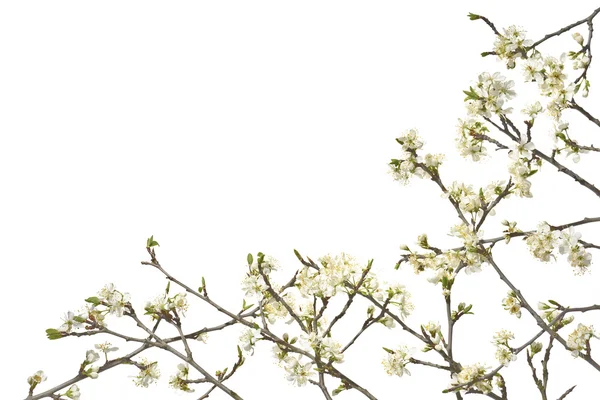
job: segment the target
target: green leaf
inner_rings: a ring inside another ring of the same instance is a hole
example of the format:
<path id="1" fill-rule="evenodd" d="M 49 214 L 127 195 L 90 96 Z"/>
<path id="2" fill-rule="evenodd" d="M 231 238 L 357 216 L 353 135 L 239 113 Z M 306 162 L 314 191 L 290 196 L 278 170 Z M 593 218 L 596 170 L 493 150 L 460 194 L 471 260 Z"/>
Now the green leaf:
<path id="1" fill-rule="evenodd" d="M 251 253 L 248 253 L 247 258 L 247 262 L 250 267 L 253 263 L 253 257 Z"/>
<path id="2" fill-rule="evenodd" d="M 145 247 L 150 248 L 156 246 L 160 246 L 158 242 L 154 240 L 153 235 L 151 237 L 147 239 L 147 246 Z"/>
<path id="3" fill-rule="evenodd" d="M 59 339 L 63 337 L 63 336 L 62 332 L 56 329 L 51 329 L 48 329 L 45 331 L 47 335 L 48 339 L 53 340 Z"/>
<path id="4" fill-rule="evenodd" d="M 304 261 L 302 257 L 299 252 L 295 249 L 293 250 L 295 255 L 298 259 L 298 260 L 302 262 Z"/>
<path id="5" fill-rule="evenodd" d="M 383 349 L 384 350 L 390 354 L 394 354 L 395 352 L 392 350 L 388 348 L 384 347 L 382 347 Z"/>
<path id="6" fill-rule="evenodd" d="M 86 319 L 82 317 L 78 316 L 74 316 L 73 319 L 74 320 L 77 322 L 81 323 L 85 323 L 86 321 Z"/>
<path id="7" fill-rule="evenodd" d="M 548 302 L 556 306 L 561 306 L 559 303 L 553 300 L 548 300 Z"/>
<path id="8" fill-rule="evenodd" d="M 170 283 L 172 282 L 168 281 L 168 282 L 165 292 L 166 290 L 166 294 L 169 294 L 170 287 Z"/>
<path id="9" fill-rule="evenodd" d="M 470 20 L 477 20 L 481 18 L 480 16 L 472 13 L 469 13 L 468 16 Z"/>
<path id="10" fill-rule="evenodd" d="M 85 302 L 87 302 L 96 305 L 96 306 L 101 304 L 101 302 L 99 298 L 97 297 L 90 297 L 86 299 L 85 298 Z"/>

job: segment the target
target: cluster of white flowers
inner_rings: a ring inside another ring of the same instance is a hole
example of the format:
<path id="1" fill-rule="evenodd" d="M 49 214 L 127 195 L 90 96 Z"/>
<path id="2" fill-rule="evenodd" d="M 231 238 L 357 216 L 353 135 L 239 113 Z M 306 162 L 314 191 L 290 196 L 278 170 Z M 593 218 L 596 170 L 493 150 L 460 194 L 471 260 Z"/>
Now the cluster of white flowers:
<path id="1" fill-rule="evenodd" d="M 564 85 L 567 77 L 564 71 L 566 56 L 564 52 L 559 59 L 549 56 L 544 58 L 540 53 L 536 51 L 525 61 L 523 70 L 526 82 L 533 81 L 538 83 L 538 87 L 542 95 L 552 98 L 546 107 L 549 115 L 556 119 L 559 119 L 563 111 L 567 107 L 575 92 L 575 84 Z"/>
<path id="2" fill-rule="evenodd" d="M 388 299 L 388 304 L 396 306 L 398 309 L 402 318 L 406 318 L 414 309 L 414 304 L 410 300 L 412 296 L 406 289 L 404 285 L 398 284 L 397 283 L 391 285 L 385 289 L 380 289 L 374 294 L 374 298 L 379 301 L 382 302 Z"/>
<path id="3" fill-rule="evenodd" d="M 549 225 L 545 222 L 538 223 L 538 228 L 536 232 L 531 234 L 526 238 L 526 242 L 530 250 L 535 257 L 542 261 L 547 262 L 549 261 L 556 244 L 557 238 L 556 232 L 552 231 Z"/>
<path id="4" fill-rule="evenodd" d="M 481 365 L 477 363 L 478 364 L 470 365 L 465 367 L 457 374 L 453 374 L 451 383 L 450 388 L 454 387 L 459 385 L 468 383 L 476 379 L 479 379 L 485 375 L 487 367 Z M 489 393 L 493 389 L 491 381 L 488 379 L 484 379 L 470 385 L 461 388 L 461 391 L 465 391 L 469 389 L 474 388 L 479 390 L 484 393 Z"/>
<path id="5" fill-rule="evenodd" d="M 495 356 L 498 361 L 507 367 L 511 361 L 516 361 L 517 355 L 513 353 L 513 349 L 508 345 L 508 341 L 514 339 L 514 334 L 511 332 L 506 330 L 502 330 L 495 333 L 493 342 L 496 347 L 496 351 Z"/>
<path id="6" fill-rule="evenodd" d="M 58 331 L 68 333 L 75 329 L 82 327 L 84 323 L 89 323 L 101 326 L 106 326 L 105 320 L 106 314 L 112 314 L 118 317 L 123 316 L 125 308 L 130 306 L 130 297 L 129 293 L 123 293 L 117 290 L 113 284 L 109 283 L 99 291 L 97 296 L 86 299 L 87 304 L 84 311 L 74 313 L 69 311 L 63 319 L 63 324 L 59 327 Z"/>
<path id="7" fill-rule="evenodd" d="M 312 269 L 308 267 L 304 267 L 297 275 L 296 280 L 296 286 L 303 297 L 317 296 L 326 298 L 334 296 L 337 292 L 338 288 L 343 288 L 344 282 L 353 280 L 362 273 L 362 268 L 353 256 L 343 253 L 335 256 L 327 255 L 319 259 L 323 267 L 318 270 Z"/>
<path id="8" fill-rule="evenodd" d="M 181 363 L 177 365 L 177 371 L 176 375 L 172 376 L 169 381 L 169 385 L 176 390 L 180 390 L 184 392 L 194 392 L 195 390 L 189 387 L 188 377 L 189 375 L 189 365 Z"/>
<path id="9" fill-rule="evenodd" d="M 520 197 L 532 197 L 531 188 L 531 182 L 527 179 L 538 170 L 532 169 L 532 153 L 535 148 L 534 144 L 528 140 L 524 135 L 520 141 L 520 142 L 512 146 L 509 152 L 509 161 L 508 170 L 513 179 L 514 185 L 513 192 Z"/>
<path id="10" fill-rule="evenodd" d="M 516 93 L 513 89 L 514 81 L 510 80 L 507 81 L 505 77 L 497 72 L 491 75 L 485 71 L 478 76 L 478 81 L 474 86 L 476 87 L 470 87 L 469 91 L 463 91 L 467 96 L 465 100 L 467 109 L 469 115 L 476 115 L 491 119 L 492 114 L 500 115 L 510 113 L 513 109 L 504 107 L 505 102 L 515 97 Z"/>
<path id="11" fill-rule="evenodd" d="M 521 309 L 521 302 L 517 297 L 514 291 L 510 290 L 508 293 L 507 297 L 503 299 L 503 303 L 502 304 L 505 310 L 509 311 L 510 315 L 514 315 L 518 318 L 520 318 L 522 314 Z"/>
<path id="12" fill-rule="evenodd" d="M 573 62 L 573 70 L 585 69 L 589 66 L 591 59 L 587 51 L 585 51 L 584 40 L 583 36 L 578 32 L 574 32 L 571 37 L 578 43 L 581 48 L 579 51 L 569 51 L 569 57 Z M 582 97 L 587 97 L 589 93 L 589 88 L 590 84 L 587 79 L 583 79 L 583 81 L 577 85 L 577 89 L 583 85 Z"/>
<path id="13" fill-rule="evenodd" d="M 522 232 L 521 230 L 517 228 L 517 221 L 512 221 L 504 220 L 500 223 L 506 227 L 503 231 L 506 242 L 507 243 L 509 243 L 511 239 L 511 234 L 516 233 Z"/>
<path id="14" fill-rule="evenodd" d="M 473 228 L 463 223 L 461 224 L 455 225 L 451 228 L 450 232 L 450 236 L 453 236 L 459 238 L 463 241 L 465 248 L 470 249 L 475 249 L 482 237 L 482 231 L 475 232 Z"/>
<path id="15" fill-rule="evenodd" d="M 297 357 L 294 355 L 286 355 L 281 362 L 286 372 L 286 379 L 293 384 L 298 386 L 302 386 L 306 385 L 308 381 L 311 377 L 315 375 L 314 367 L 314 363 L 310 361 L 305 363 L 301 362 L 302 356 Z"/>
<path id="16" fill-rule="evenodd" d="M 574 358 L 580 356 L 582 351 L 588 351 L 589 341 L 593 337 L 599 338 L 592 326 L 587 326 L 580 323 L 577 327 L 568 337 L 567 343 L 567 347 L 573 351 L 571 353 Z"/>
<path id="17" fill-rule="evenodd" d="M 269 322 L 269 323 L 274 324 L 278 319 L 282 319 L 288 317 L 288 311 L 282 302 L 277 301 L 273 298 L 263 300 L 262 310 L 265 317 Z M 285 293 L 281 295 L 281 296 L 284 301 L 293 308 L 295 304 L 295 298 L 289 293 Z"/>
<path id="18" fill-rule="evenodd" d="M 422 164 L 433 172 L 437 172 L 442 163 L 444 156 L 443 154 L 427 154 L 423 157 L 417 155 L 417 151 L 423 147 L 423 142 L 420 138 L 416 129 L 412 129 L 404 132 L 402 136 L 398 137 L 396 140 L 402 147 L 402 153 L 398 159 L 392 159 L 389 164 L 391 169 L 390 172 L 394 179 L 406 184 L 410 179 L 414 175 L 420 178 L 424 178 L 428 175 L 426 171 L 416 164 Z"/>
<path id="19" fill-rule="evenodd" d="M 342 363 L 344 359 L 344 355 L 342 352 L 342 348 L 341 344 L 330 337 L 322 337 L 313 332 L 308 335 L 309 336 L 301 335 L 301 341 L 311 347 L 321 358 L 321 359 L 327 363 Z"/>
<path id="20" fill-rule="evenodd" d="M 251 262 L 249 266 L 249 271 L 244 278 L 242 282 L 242 288 L 244 291 L 246 296 L 253 297 L 259 299 L 265 296 L 265 292 L 267 289 L 267 285 L 260 272 L 260 268 L 264 274 L 268 276 L 271 272 L 279 269 L 279 264 L 277 260 L 270 256 L 258 252 L 258 259 Z"/>
<path id="21" fill-rule="evenodd" d="M 411 253 L 408 257 L 408 261 L 413 267 L 415 274 L 418 274 L 423 271 L 428 270 L 434 272 L 426 279 L 431 283 L 436 285 L 440 282 L 446 281 L 448 282 L 453 281 L 455 276 L 454 272 L 458 267 L 464 257 L 465 252 L 450 250 L 441 254 L 429 253 L 422 255 Z M 401 246 L 402 250 L 410 251 L 410 249 L 406 246 Z"/>
<path id="22" fill-rule="evenodd" d="M 88 350 L 86 353 L 86 357 L 81 366 L 82 372 L 89 377 L 93 379 L 98 378 L 99 366 L 91 365 L 100 359 L 99 354 L 93 350 Z M 90 368 L 85 368 L 88 367 Z"/>
<path id="23" fill-rule="evenodd" d="M 244 351 L 248 352 L 252 354 L 254 351 L 254 347 L 257 342 L 261 339 L 261 333 L 260 329 L 254 328 L 245 328 L 242 333 L 240 337 L 240 344 Z"/>
<path id="24" fill-rule="evenodd" d="M 534 43 L 530 40 L 525 38 L 526 31 L 520 29 L 513 25 L 504 29 L 504 35 L 497 35 L 494 45 L 494 50 L 497 56 L 501 60 L 506 60 L 507 68 L 511 69 L 515 67 L 515 59 L 520 58 L 526 58 L 527 48 Z"/>
<path id="25" fill-rule="evenodd" d="M 474 192 L 472 185 L 468 185 L 454 181 L 442 196 L 447 198 L 449 197 L 457 203 L 460 209 L 464 212 L 476 214 L 482 208 L 482 200 L 478 193 Z"/>
<path id="26" fill-rule="evenodd" d="M 129 304 L 130 298 L 129 293 L 122 293 L 115 289 L 114 285 L 111 283 L 105 286 L 98 294 L 98 298 L 109 307 L 109 313 L 121 317 L 123 314 L 124 308 Z"/>
<path id="27" fill-rule="evenodd" d="M 573 162 L 578 163 L 580 160 L 580 154 L 587 153 L 588 151 L 579 147 L 576 140 L 570 138 L 568 134 L 569 124 L 568 122 L 558 121 L 555 126 L 552 132 L 552 136 L 554 140 L 555 144 L 554 150 L 558 154 L 560 154 L 561 150 L 558 145 L 558 140 L 560 140 L 564 145 L 567 152 L 567 157 L 572 156 Z"/>
<path id="28" fill-rule="evenodd" d="M 480 188 L 477 192 L 473 189 L 472 185 L 469 185 L 454 181 L 449 187 L 446 192 L 442 194 L 442 197 L 447 198 L 451 198 L 459 207 L 464 213 L 469 213 L 474 217 L 482 217 L 484 210 L 484 208 L 492 202 L 503 192 L 506 181 L 496 181 L 489 184 L 484 188 Z M 495 215 L 495 210 L 492 209 L 489 213 L 489 215 Z"/>
<path id="29" fill-rule="evenodd" d="M 570 227 L 562 231 L 560 235 L 559 252 L 562 254 L 568 254 L 567 258 L 571 266 L 575 269 L 577 274 L 582 274 L 586 272 L 592 261 L 592 255 L 588 252 L 587 252 L 583 246 L 579 244 L 579 239 L 581 238 L 581 234 L 575 231 L 573 227 Z"/>
<path id="30" fill-rule="evenodd" d="M 146 314 L 151 315 L 154 321 L 162 316 L 165 317 L 172 318 L 171 312 L 175 311 L 185 316 L 185 311 L 187 311 L 189 307 L 187 300 L 186 293 L 179 293 L 172 297 L 169 297 L 167 293 L 157 296 L 152 302 L 148 301 L 145 306 Z"/>
<path id="31" fill-rule="evenodd" d="M 532 234 L 527 237 L 526 242 L 534 256 L 539 259 L 546 262 L 550 260 L 550 258 L 555 256 L 551 253 L 558 244 L 560 254 L 568 254 L 567 259 L 572 267 L 575 269 L 576 274 L 582 274 L 586 272 L 592 261 L 592 256 L 579 242 L 581 234 L 575 231 L 573 227 L 566 228 L 559 234 L 551 229 L 547 223 L 543 222 L 538 225 L 538 231 Z"/>
<path id="32" fill-rule="evenodd" d="M 460 238 L 464 242 L 465 250 L 461 252 L 461 256 L 460 260 L 465 264 L 465 272 L 469 274 L 481 271 L 481 265 L 485 262 L 485 258 L 478 250 L 477 246 L 483 235 L 483 231 L 480 230 L 475 232 L 473 228 L 463 223 L 463 224 L 456 225 L 451 228 L 450 235 Z"/>
<path id="33" fill-rule="evenodd" d="M 456 145 L 462 157 L 469 157 L 474 161 L 478 161 L 487 156 L 487 150 L 483 143 L 483 135 L 487 134 L 489 130 L 482 122 L 472 118 L 468 118 L 465 120 L 459 119 L 459 122 L 457 126 L 458 135 L 456 139 Z"/>
<path id="34" fill-rule="evenodd" d="M 146 359 L 142 359 L 140 364 L 141 368 L 138 374 L 134 379 L 134 383 L 138 386 L 146 387 L 146 388 L 160 378 L 160 373 L 157 362 L 150 362 Z"/>
<path id="35" fill-rule="evenodd" d="M 431 321 L 424 325 L 421 325 L 422 331 L 424 331 L 427 335 L 433 344 L 433 348 L 429 343 L 422 351 L 428 351 L 434 348 L 435 350 L 440 351 L 443 349 L 443 335 L 441 331 L 441 326 L 435 322 Z"/>
<path id="36" fill-rule="evenodd" d="M 389 375 L 396 375 L 402 377 L 404 374 L 411 375 L 409 370 L 405 367 L 411 362 L 411 357 L 410 355 L 412 351 L 406 346 L 401 346 L 397 349 L 393 350 L 385 348 L 383 349 L 388 353 L 386 358 L 382 362 L 385 372 Z"/>

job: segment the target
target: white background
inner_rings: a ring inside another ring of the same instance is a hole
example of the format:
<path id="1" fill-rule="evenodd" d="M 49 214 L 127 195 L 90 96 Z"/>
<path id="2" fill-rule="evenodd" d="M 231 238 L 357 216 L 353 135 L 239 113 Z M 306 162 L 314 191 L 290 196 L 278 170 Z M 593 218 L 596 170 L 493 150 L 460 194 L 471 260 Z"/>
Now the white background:
<path id="1" fill-rule="evenodd" d="M 106 339 L 126 350 L 130 345 L 102 337 L 48 341 L 43 330 L 60 325 L 64 312 L 78 309 L 108 281 L 132 294 L 134 306 L 141 310 L 145 302 L 164 290 L 165 282 L 160 273 L 143 266 L 145 239 L 153 234 L 160 243 L 159 258 L 167 270 L 195 288 L 205 276 L 212 299 L 236 311 L 243 300 L 240 287 L 247 252 L 272 254 L 285 267 L 282 282 L 299 266 L 291 249 L 314 258 L 346 251 L 365 261 L 374 257 L 376 270 L 388 279 L 405 283 L 414 294 L 417 309 L 407 322 L 414 327 L 431 319 L 445 321 L 440 289 L 414 277 L 409 267 L 393 272 L 403 242 L 412 245 L 419 233 L 428 232 L 433 243 L 444 247 L 458 244 L 445 235 L 457 219 L 432 182 L 417 181 L 404 188 L 387 174 L 387 161 L 400 153 L 394 140 L 403 130 L 417 126 L 427 142 L 426 151 L 448 153 L 448 163 L 442 177 L 480 185 L 507 177 L 503 152 L 496 162 L 474 164 L 455 158 L 454 138 L 457 118 L 465 116 L 462 91 L 483 71 L 503 71 L 503 64 L 478 54 L 492 48 L 493 34 L 483 22 L 466 19 L 468 11 L 486 15 L 500 28 L 513 24 L 524 26 L 533 40 L 588 15 L 593 9 L 590 1 L 525 1 L 400 2 L 316 1 L 288 2 L 20 1 L 0 4 L 0 91 L 1 245 L 3 315 L 1 330 L 3 399 L 23 399 L 27 393 L 26 377 L 42 368 L 50 378 L 39 389 L 44 390 L 75 375 L 87 349 Z M 456 286 L 456 301 L 474 302 L 475 315 L 458 323 L 456 355 L 463 365 L 479 361 L 495 367 L 492 335 L 502 327 L 516 331 L 518 346 L 537 330 L 528 314 L 518 321 L 500 308 L 507 290 L 489 267 L 479 275 L 461 276 Z M 451 398 L 440 393 L 450 381 L 446 373 L 411 365 L 412 378 L 386 377 L 381 366 L 382 346 L 415 345 L 404 332 L 374 326 L 347 354 L 341 369 L 379 398 Z M 496 246 L 500 264 L 533 304 L 550 297 L 573 306 L 593 304 L 599 283 L 597 271 L 575 278 L 565 260 L 544 265 L 532 259 L 521 240 L 509 246 Z M 557 224 L 597 214 L 598 199 L 549 167 L 533 179 L 535 199 L 505 202 L 486 230 L 486 237 L 498 236 L 501 219 L 519 220 L 523 229 L 533 229 L 541 219 Z M 321 395 L 314 387 L 292 388 L 272 360 L 270 346 L 263 344 L 227 384 L 246 399 L 317 398 Z M 137 369 L 125 365 L 80 384 L 84 399 L 143 399 L 197 398 L 202 392 L 181 396 L 166 386 L 179 360 L 150 351 L 148 358 L 161 360 L 162 380 L 152 389 L 137 388 L 130 382 Z M 580 384 L 569 399 L 595 398 L 593 369 L 557 346 L 551 362 L 552 399 L 574 384 Z M 239 330 L 233 328 L 194 347 L 199 362 L 211 371 L 233 364 Z M 505 370 L 511 399 L 538 398 L 521 353 L 518 363 Z M 188 317 L 190 331 L 225 320 L 194 301 Z M 575 41 L 563 37 L 542 49 L 556 55 L 575 48 Z M 141 335 L 130 322 L 113 320 L 109 324 L 133 335 Z M 598 165 L 585 160 L 574 168 L 589 174 Z M 355 333 L 360 320 L 338 334 L 343 338 Z M 581 229 L 586 240 L 594 241 L 594 229 Z M 540 123 L 539 137 L 546 141 L 548 128 Z M 587 314 L 576 320 L 591 323 L 598 317 Z M 343 393 L 339 399 L 362 398 L 356 393 Z M 354 312 L 362 319 L 366 305 L 360 304 Z M 583 137 L 592 125 L 581 123 Z M 215 391 L 211 398 L 226 398 Z"/>

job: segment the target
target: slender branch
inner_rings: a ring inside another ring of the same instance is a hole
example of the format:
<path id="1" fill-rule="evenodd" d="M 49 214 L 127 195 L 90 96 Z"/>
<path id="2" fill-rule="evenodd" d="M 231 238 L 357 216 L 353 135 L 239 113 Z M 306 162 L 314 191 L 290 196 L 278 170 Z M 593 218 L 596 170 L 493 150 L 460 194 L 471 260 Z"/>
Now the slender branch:
<path id="1" fill-rule="evenodd" d="M 575 99 L 572 99 L 569 104 L 569 107 L 577 111 L 583 115 L 589 120 L 595 124 L 596 125 L 600 127 L 600 119 L 597 118 L 591 115 L 591 114 L 578 104 L 576 103 Z"/>
<path id="2" fill-rule="evenodd" d="M 443 365 L 432 363 L 430 362 L 417 359 L 411 357 L 410 359 L 410 363 L 415 364 L 417 364 L 431 367 L 448 371 L 453 371 L 451 367 Z"/>
<path id="3" fill-rule="evenodd" d="M 570 388 L 558 398 L 558 400 L 562 400 L 566 398 L 576 387 L 576 385 L 575 385 Z"/>
<path id="4" fill-rule="evenodd" d="M 592 20 L 600 11 L 600 7 L 599 9 L 594 10 L 592 14 L 587 17 L 583 19 L 566 26 L 552 33 L 546 35 L 542 38 L 532 44 L 528 49 L 529 50 L 535 48 L 542 43 L 553 37 L 558 36 L 570 30 L 575 27 Z"/>

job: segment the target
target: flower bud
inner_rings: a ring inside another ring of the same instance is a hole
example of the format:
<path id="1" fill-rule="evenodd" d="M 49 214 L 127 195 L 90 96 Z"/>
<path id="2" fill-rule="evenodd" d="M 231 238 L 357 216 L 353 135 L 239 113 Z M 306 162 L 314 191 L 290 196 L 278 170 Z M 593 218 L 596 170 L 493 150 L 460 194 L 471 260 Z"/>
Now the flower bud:
<path id="1" fill-rule="evenodd" d="M 530 345 L 530 347 L 531 355 L 533 356 L 541 351 L 543 347 L 542 343 L 538 342 L 535 342 Z"/>
<path id="2" fill-rule="evenodd" d="M 573 39 L 580 45 L 583 46 L 583 41 L 584 41 L 583 37 L 580 33 L 576 32 L 572 34 Z"/>

